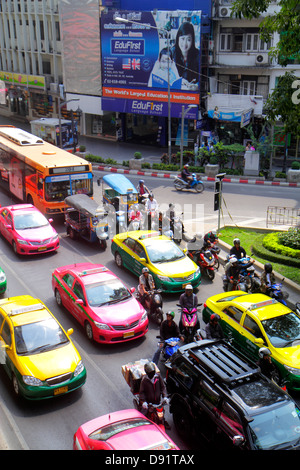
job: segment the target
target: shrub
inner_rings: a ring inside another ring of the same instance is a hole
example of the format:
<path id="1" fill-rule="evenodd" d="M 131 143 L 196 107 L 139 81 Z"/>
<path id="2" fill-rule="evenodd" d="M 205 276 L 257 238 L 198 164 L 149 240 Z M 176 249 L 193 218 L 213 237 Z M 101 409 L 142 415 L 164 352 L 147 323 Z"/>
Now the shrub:
<path id="1" fill-rule="evenodd" d="M 286 232 L 280 233 L 278 236 L 279 243 L 280 243 L 285 246 L 292 248 L 296 250 L 300 250 L 300 229 L 298 228 L 291 228 Z"/>
<path id="2" fill-rule="evenodd" d="M 263 240 L 263 246 L 269 250 L 275 253 L 277 253 L 287 257 L 294 258 L 300 258 L 300 250 L 297 250 L 284 245 L 280 244 L 279 239 L 279 233 L 275 232 L 276 233 L 271 233 L 265 236 Z"/>
<path id="3" fill-rule="evenodd" d="M 291 165 L 291 169 L 298 170 L 300 169 L 300 162 L 296 161 L 293 161 Z"/>
<path id="4" fill-rule="evenodd" d="M 134 158 L 137 159 L 141 159 L 142 157 L 142 156 L 141 152 L 138 152 L 138 151 L 134 153 Z"/>
<path id="5" fill-rule="evenodd" d="M 99 156 L 96 156 L 92 154 L 87 154 L 85 158 L 87 158 L 85 159 L 91 162 L 102 163 L 106 162 L 105 161 L 105 159 Z"/>
<path id="6" fill-rule="evenodd" d="M 291 258 L 272 251 L 271 251 L 264 246 L 264 241 L 266 237 L 262 237 L 262 239 L 256 239 L 256 241 L 255 245 L 252 245 L 252 253 L 257 256 L 263 259 L 264 260 L 269 261 L 273 263 L 279 263 L 283 265 L 292 266 L 299 268 L 300 268 L 300 260 L 296 258 Z"/>
<path id="7" fill-rule="evenodd" d="M 275 178 L 286 178 L 286 173 L 278 171 L 276 171 L 275 176 Z"/>

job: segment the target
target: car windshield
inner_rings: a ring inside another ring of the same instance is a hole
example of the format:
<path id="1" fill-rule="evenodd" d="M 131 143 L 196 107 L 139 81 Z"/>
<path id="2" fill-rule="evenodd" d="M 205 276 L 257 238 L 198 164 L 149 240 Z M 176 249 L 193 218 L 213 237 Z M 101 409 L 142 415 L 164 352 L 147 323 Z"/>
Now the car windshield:
<path id="1" fill-rule="evenodd" d="M 269 340 L 274 347 L 282 348 L 292 346 L 295 341 L 300 341 L 300 318 L 292 311 L 286 314 L 262 321 L 262 324 L 266 334 L 267 334 Z"/>
<path id="2" fill-rule="evenodd" d="M 119 433 L 138 427 L 150 425 L 153 423 L 145 419 L 141 418 L 134 418 L 127 420 L 119 421 L 108 425 L 96 430 L 89 435 L 90 438 L 101 441 L 105 441 Z"/>
<path id="3" fill-rule="evenodd" d="M 147 246 L 147 251 L 149 258 L 152 263 L 161 263 L 166 262 L 173 261 L 184 258 L 185 256 L 181 249 L 171 240 L 161 240 L 157 243 L 154 243 Z"/>
<path id="4" fill-rule="evenodd" d="M 122 282 L 118 279 L 112 279 L 110 280 L 86 285 L 86 293 L 89 305 L 92 306 L 102 306 L 100 305 L 115 303 L 128 299 L 131 295 L 127 289 Z"/>
<path id="5" fill-rule="evenodd" d="M 31 213 L 15 215 L 14 218 L 14 225 L 16 230 L 24 230 L 32 228 L 38 228 L 43 226 L 47 226 L 49 223 L 45 216 L 42 214 L 38 212 L 31 212 Z"/>
<path id="6" fill-rule="evenodd" d="M 266 450 L 283 449 L 292 446 L 299 446 L 300 436 L 300 423 L 299 410 L 294 403 L 288 403 L 288 404 L 275 408 L 272 410 L 256 415 L 252 421 L 249 424 L 251 434 L 255 447 L 260 450 Z"/>
<path id="7" fill-rule="evenodd" d="M 69 340 L 64 332 L 59 325 L 53 318 L 43 320 L 15 327 L 14 329 L 16 349 L 17 354 L 24 355 L 36 354 L 48 350 L 54 349 L 70 341 Z"/>

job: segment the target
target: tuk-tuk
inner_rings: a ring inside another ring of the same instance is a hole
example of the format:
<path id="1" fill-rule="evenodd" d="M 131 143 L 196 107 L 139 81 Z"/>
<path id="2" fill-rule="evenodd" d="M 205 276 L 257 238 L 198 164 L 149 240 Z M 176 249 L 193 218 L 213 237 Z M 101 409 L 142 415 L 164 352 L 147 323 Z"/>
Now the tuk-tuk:
<path id="1" fill-rule="evenodd" d="M 65 203 L 67 207 L 65 211 L 65 222 L 67 234 L 73 239 L 81 238 L 93 243 L 99 240 L 102 249 L 106 249 L 107 245 L 107 239 L 109 238 L 107 216 L 107 211 L 95 201 L 85 194 L 76 194 L 65 198 Z"/>
<path id="2" fill-rule="evenodd" d="M 103 187 L 103 203 L 112 204 L 115 208 L 116 211 L 123 210 L 127 212 L 131 206 L 138 203 L 138 193 L 135 187 L 127 177 L 122 174 L 111 174 L 103 176 L 103 181 L 108 187 Z"/>

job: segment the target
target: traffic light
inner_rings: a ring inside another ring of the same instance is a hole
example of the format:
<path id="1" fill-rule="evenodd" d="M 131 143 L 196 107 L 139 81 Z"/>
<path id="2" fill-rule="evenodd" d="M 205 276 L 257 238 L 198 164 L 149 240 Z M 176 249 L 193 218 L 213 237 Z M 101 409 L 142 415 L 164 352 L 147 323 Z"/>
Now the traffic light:
<path id="1" fill-rule="evenodd" d="M 215 211 L 219 210 L 220 206 L 220 193 L 218 192 L 217 191 L 214 195 L 214 211 Z"/>

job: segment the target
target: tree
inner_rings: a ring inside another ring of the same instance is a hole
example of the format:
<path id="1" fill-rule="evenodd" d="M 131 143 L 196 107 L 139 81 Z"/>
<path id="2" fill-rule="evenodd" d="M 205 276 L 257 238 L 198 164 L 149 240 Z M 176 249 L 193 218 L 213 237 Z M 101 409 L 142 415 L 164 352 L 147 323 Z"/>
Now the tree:
<path id="1" fill-rule="evenodd" d="M 279 8 L 277 12 L 270 16 L 263 17 L 260 27 L 261 39 L 268 43 L 271 40 L 274 33 L 277 32 L 280 36 L 277 46 L 272 48 L 270 52 L 270 57 L 275 57 L 280 65 L 285 66 L 292 61 L 300 61 L 300 7 L 299 0 L 279 0 L 277 4 Z M 273 0 L 234 0 L 232 11 L 233 16 L 242 17 L 249 19 L 255 18 L 259 18 L 261 14 L 266 12 Z"/>

